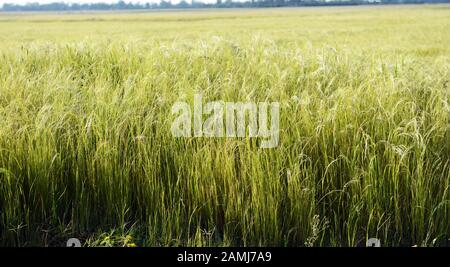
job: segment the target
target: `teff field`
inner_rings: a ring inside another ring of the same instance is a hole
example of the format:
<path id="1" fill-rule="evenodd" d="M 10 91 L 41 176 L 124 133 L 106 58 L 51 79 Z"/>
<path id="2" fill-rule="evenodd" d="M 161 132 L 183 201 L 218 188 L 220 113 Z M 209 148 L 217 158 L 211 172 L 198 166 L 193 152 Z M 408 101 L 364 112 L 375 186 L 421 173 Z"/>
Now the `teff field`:
<path id="1" fill-rule="evenodd" d="M 0 246 L 62 246 L 69 237 L 77 237 L 88 246 L 364 246 L 367 238 L 379 238 L 384 246 L 443 246 L 450 244 L 450 44 L 450 5 L 420 5 L 414 6 L 344 7 L 281 9 L 170 11 L 131 13 L 57 13 L 0 14 Z M 260 148 L 258 138 L 185 138 L 172 136 L 172 105 L 179 100 L 193 104 L 194 94 L 202 93 L 204 101 L 255 102 L 280 102 L 279 145 L 274 148 Z"/>

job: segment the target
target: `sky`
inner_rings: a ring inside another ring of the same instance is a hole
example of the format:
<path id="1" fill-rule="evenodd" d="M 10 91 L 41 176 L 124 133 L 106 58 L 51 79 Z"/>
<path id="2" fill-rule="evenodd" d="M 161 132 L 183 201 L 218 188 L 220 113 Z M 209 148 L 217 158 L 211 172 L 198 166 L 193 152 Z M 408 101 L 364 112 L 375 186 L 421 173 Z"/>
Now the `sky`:
<path id="1" fill-rule="evenodd" d="M 44 3 L 59 2 L 74 3 L 78 2 L 79 3 L 101 2 L 109 3 L 116 2 L 118 1 L 104 0 L 100 0 L 96 1 L 90 0 L 60 0 L 62 1 L 54 0 L 0 0 L 0 4 L 9 3 L 19 4 L 23 4 L 33 2 Z"/>
<path id="2" fill-rule="evenodd" d="M 37 3 L 35 2 L 42 3 L 62 2 L 69 3 L 96 3 L 100 2 L 105 3 L 112 3 L 120 1 L 118 0 L 0 0 L 0 8 L 4 3 L 21 4 L 21 5 L 32 2 Z M 140 2 L 145 3 L 150 2 L 156 3 L 160 1 L 158 0 L 124 0 L 124 2 L 131 2 L 135 3 Z M 216 2 L 215 0 L 199 0 L 197 1 L 205 2 L 209 3 Z M 181 0 L 174 0 L 171 2 L 176 3 L 180 1 Z M 187 2 L 191 2 L 191 0 L 186 0 Z"/>

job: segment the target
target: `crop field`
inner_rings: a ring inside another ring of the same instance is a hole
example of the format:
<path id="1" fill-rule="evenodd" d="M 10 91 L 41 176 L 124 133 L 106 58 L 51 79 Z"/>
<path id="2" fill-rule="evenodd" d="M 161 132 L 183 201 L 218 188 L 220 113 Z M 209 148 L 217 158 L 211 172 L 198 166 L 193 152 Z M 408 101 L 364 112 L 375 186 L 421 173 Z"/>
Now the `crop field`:
<path id="1" fill-rule="evenodd" d="M 450 5 L 400 5 L 396 6 L 155 11 L 128 13 L 0 13 L 0 246 L 64 246 L 67 238 L 78 237 L 87 246 L 364 246 L 368 238 L 379 238 L 384 246 L 450 246 Z M 204 104 L 211 101 L 234 102 L 279 102 L 279 139 L 274 147 L 262 148 L 260 137 L 181 137 L 173 135 L 174 103 L 185 102 L 192 108 L 199 93 Z"/>

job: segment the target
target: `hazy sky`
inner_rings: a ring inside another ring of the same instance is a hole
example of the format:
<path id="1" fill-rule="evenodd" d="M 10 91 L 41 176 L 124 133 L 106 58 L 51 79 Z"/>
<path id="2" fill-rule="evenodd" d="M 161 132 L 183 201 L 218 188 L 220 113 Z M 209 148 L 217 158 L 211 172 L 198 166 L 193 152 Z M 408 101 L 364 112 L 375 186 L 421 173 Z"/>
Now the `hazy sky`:
<path id="1" fill-rule="evenodd" d="M 32 2 L 45 3 L 59 2 L 72 3 L 90 3 L 95 2 L 112 3 L 120 1 L 118 0 L 0 0 L 0 6 L 1 6 L 5 3 L 23 4 Z M 124 0 L 124 2 L 131 2 L 135 3 L 140 2 L 145 3 L 149 2 L 153 2 L 155 3 L 160 1 L 158 0 Z M 199 1 L 211 3 L 216 2 L 216 0 L 197 0 Z M 172 0 L 173 4 L 178 2 L 182 0 Z M 191 2 L 191 0 L 186 0 L 187 2 Z"/>
<path id="2" fill-rule="evenodd" d="M 100 1 L 84 0 L 60 0 L 62 1 L 54 0 L 0 0 L 0 4 L 9 3 L 19 4 L 23 4 L 33 2 L 44 3 L 59 2 L 74 3 L 78 2 L 79 3 L 100 2 L 105 2 L 109 3 L 116 2 L 118 1 L 98 0 Z"/>

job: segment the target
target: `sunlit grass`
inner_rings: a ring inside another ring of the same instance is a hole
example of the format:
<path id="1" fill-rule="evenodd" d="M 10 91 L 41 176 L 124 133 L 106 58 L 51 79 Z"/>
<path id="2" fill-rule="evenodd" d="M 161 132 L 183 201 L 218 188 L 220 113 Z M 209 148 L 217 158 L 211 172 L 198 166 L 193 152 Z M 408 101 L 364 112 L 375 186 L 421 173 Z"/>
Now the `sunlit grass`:
<path id="1" fill-rule="evenodd" d="M 444 6 L 393 8 L 327 8 L 140 14 L 101 14 L 98 21 L 89 21 L 97 15 L 59 15 L 1 16 L 0 69 L 0 245 L 64 245 L 67 237 L 78 237 L 90 245 L 146 246 L 211 245 L 351 246 L 364 245 L 367 238 L 379 237 L 384 245 L 448 245 L 450 236 L 450 141 L 449 48 L 450 10 Z M 274 149 L 261 149 L 252 138 L 173 138 L 171 132 L 171 107 L 177 100 L 191 102 L 195 92 L 202 92 L 206 101 L 280 101 L 280 145 Z M 39 19 L 42 27 L 29 29 Z"/>

